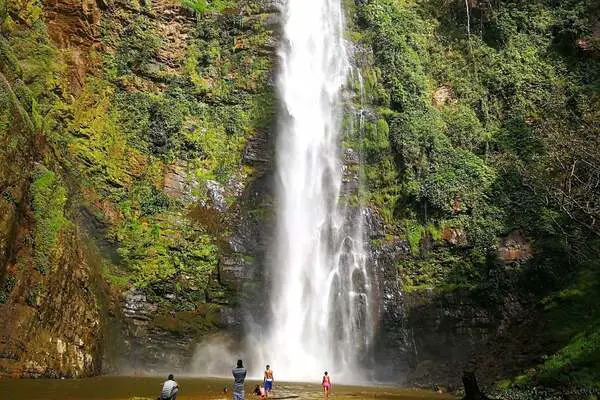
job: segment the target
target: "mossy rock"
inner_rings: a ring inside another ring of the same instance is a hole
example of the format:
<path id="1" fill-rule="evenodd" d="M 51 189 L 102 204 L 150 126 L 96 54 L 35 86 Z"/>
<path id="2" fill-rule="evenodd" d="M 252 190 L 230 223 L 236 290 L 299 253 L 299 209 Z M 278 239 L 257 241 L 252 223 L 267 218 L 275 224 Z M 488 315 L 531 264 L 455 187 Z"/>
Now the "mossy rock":
<path id="1" fill-rule="evenodd" d="M 211 317 L 205 312 L 192 312 L 184 311 L 170 314 L 160 314 L 156 316 L 153 322 L 155 327 L 166 330 L 175 334 L 190 334 L 203 332 L 210 329 L 210 323 L 207 317 Z"/>

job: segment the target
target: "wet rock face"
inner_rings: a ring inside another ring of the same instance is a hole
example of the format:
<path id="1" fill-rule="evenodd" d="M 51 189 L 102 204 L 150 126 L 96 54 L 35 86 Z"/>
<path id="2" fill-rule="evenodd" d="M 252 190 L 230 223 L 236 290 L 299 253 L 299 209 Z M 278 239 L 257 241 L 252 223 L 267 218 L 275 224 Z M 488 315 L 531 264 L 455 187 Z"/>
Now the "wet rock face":
<path id="1" fill-rule="evenodd" d="M 163 190 L 170 198 L 182 204 L 182 216 L 185 207 L 202 209 L 198 221 L 207 226 L 205 220 L 210 220 L 218 240 L 219 256 L 217 270 L 212 273 L 208 287 L 202 294 L 196 292 L 194 302 L 187 304 L 180 293 L 167 282 L 159 288 L 149 288 L 123 293 L 115 304 L 115 320 L 120 326 L 114 340 L 122 344 L 122 355 L 108 357 L 107 369 L 125 371 L 162 372 L 166 369 L 189 372 L 190 362 L 196 346 L 205 337 L 217 330 L 236 333 L 240 331 L 243 319 L 251 315 L 251 310 L 259 310 L 257 318 L 261 316 L 265 299 L 259 295 L 272 231 L 273 163 L 274 140 L 269 122 L 265 120 L 265 125 L 248 137 L 240 155 L 242 167 L 225 181 L 210 179 L 204 182 L 197 181 L 195 172 L 183 157 L 164 169 Z M 189 30 L 194 28 L 194 16 L 186 10 L 164 4 L 165 11 L 150 16 L 170 31 L 164 29 L 168 51 L 161 50 L 157 62 L 173 69 L 173 74 L 181 74 L 184 55 L 178 49 L 187 47 Z M 271 1 L 246 2 L 240 0 L 239 9 L 224 11 L 240 17 L 241 24 L 247 31 L 261 29 L 263 41 L 260 48 L 247 49 L 245 42 L 240 41 L 240 52 L 251 51 L 261 56 L 275 57 L 277 43 L 272 32 L 279 20 L 279 7 Z M 238 106 L 246 95 L 243 88 L 235 88 L 241 92 L 228 100 L 230 107 Z M 240 28 L 228 26 L 217 16 L 212 16 L 215 20 L 212 29 L 221 30 Z M 211 309 L 206 310 L 198 308 L 198 302 L 206 303 Z"/>
<path id="2" fill-rule="evenodd" d="M 481 307 L 473 297 L 467 292 L 439 295 L 430 290 L 417 293 L 412 293 L 407 296 L 407 323 L 411 328 L 414 337 L 416 356 L 416 366 L 411 372 L 411 379 L 417 382 L 435 382 L 440 379 L 444 380 L 444 384 L 451 382 L 456 385 L 460 380 L 462 368 L 477 347 L 483 344 L 494 335 L 495 327 L 498 322 L 497 318 L 491 311 Z"/>
<path id="3" fill-rule="evenodd" d="M 259 134 L 249 139 L 243 153 L 243 160 L 246 165 L 257 165 L 261 166 L 268 165 L 272 162 L 272 152 L 269 150 L 271 145 L 269 140 L 269 136 L 264 132 L 260 132 Z"/>
<path id="4" fill-rule="evenodd" d="M 235 333 L 240 331 L 243 319 L 251 315 L 251 310 L 262 310 L 257 314 L 262 314 L 264 297 L 259 296 L 272 229 L 272 211 L 273 181 L 272 177 L 274 140 L 271 127 L 268 123 L 248 138 L 240 156 L 244 171 L 252 171 L 249 177 L 236 173 L 226 181 L 209 180 L 203 183 L 195 182 L 184 160 L 177 161 L 165 174 L 165 189 L 169 196 L 186 204 L 201 204 L 215 216 L 219 237 L 219 260 L 217 270 L 211 277 L 211 281 L 201 300 L 214 306 L 218 306 L 218 310 L 200 310 L 178 311 L 182 300 L 175 290 L 167 289 L 160 300 L 156 298 L 156 293 L 141 291 L 129 293 L 120 301 L 119 306 L 122 313 L 124 350 L 130 363 L 124 362 L 119 366 L 121 370 L 134 369 L 159 372 L 167 368 L 177 371 L 187 371 L 196 346 L 205 337 L 217 329 Z M 260 48 L 251 50 L 274 57 L 277 44 L 270 31 L 279 20 L 279 7 L 271 1 L 244 2 L 233 13 L 240 16 L 243 26 L 250 27 L 260 24 L 265 41 Z M 184 32 L 191 21 L 185 22 L 180 14 L 187 14 L 185 10 L 171 11 L 171 15 L 157 14 L 164 24 L 169 24 L 168 19 L 182 22 L 178 33 Z M 216 29 L 225 30 L 233 27 L 220 25 L 223 21 L 215 20 Z M 232 97 L 231 102 L 239 101 L 238 97 Z M 168 62 L 174 66 L 179 62 Z M 176 31 L 171 36 L 176 37 Z"/>
<path id="5" fill-rule="evenodd" d="M 132 289 L 123 294 L 117 305 L 120 309 L 114 311 L 118 314 L 114 320 L 118 333 L 112 337 L 111 350 L 117 354 L 107 354 L 103 370 L 107 372 L 130 373 L 189 373 L 196 346 L 200 343 L 202 338 L 217 330 L 233 331 L 240 328 L 241 315 L 238 308 L 223 304 L 217 308 L 186 311 L 177 311 L 175 307 L 168 306 L 183 301 L 181 297 L 167 290 L 160 297 L 139 289 Z"/>
<path id="6" fill-rule="evenodd" d="M 59 252 L 56 267 L 46 276 L 36 276 L 36 272 L 26 269 L 17 270 L 13 273 L 15 284 L 6 303 L 0 306 L 0 324 L 3 328 L 0 332 L 0 376 L 43 377 L 51 378 L 92 376 L 100 373 L 102 354 L 102 325 L 98 295 L 101 289 L 95 285 L 95 271 L 83 250 L 83 246 L 74 235 L 66 234 L 65 242 Z"/>
<path id="7" fill-rule="evenodd" d="M 385 225 L 375 210 L 365 209 L 366 230 L 370 240 L 370 257 L 378 285 L 378 306 L 379 320 L 373 349 L 375 362 L 373 369 L 378 379 L 431 388 L 437 385 L 456 390 L 461 386 L 462 370 L 473 363 L 482 373 L 481 382 L 485 384 L 511 374 L 516 365 L 525 365 L 536 362 L 536 354 L 542 354 L 543 344 L 530 342 L 526 336 L 536 327 L 527 295 L 517 295 L 506 268 L 498 268 L 496 280 L 503 289 L 499 292 L 514 294 L 498 297 L 483 290 L 457 290 L 450 293 L 444 293 L 433 289 L 421 288 L 404 293 L 398 267 L 414 258 L 406 241 L 385 234 Z M 464 244 L 464 233 L 459 230 L 448 230 L 442 234 L 442 241 L 459 248 Z M 525 246 L 524 241 L 513 235 L 501 242 L 506 246 Z"/>
<path id="8" fill-rule="evenodd" d="M 206 181 L 206 188 L 208 195 L 213 207 L 218 211 L 221 212 L 225 211 L 227 207 L 227 203 L 224 194 L 224 190 L 220 183 L 212 180 Z"/>
<path id="9" fill-rule="evenodd" d="M 147 321 L 149 321 L 156 312 L 158 307 L 154 304 L 147 301 L 147 297 L 142 291 L 133 290 L 125 294 L 125 298 L 123 310 L 123 313 L 126 318 L 130 318 L 134 324 L 142 324 Z M 139 321 L 141 322 L 134 322 Z"/>
<path id="10" fill-rule="evenodd" d="M 245 130 L 242 135 L 249 141 L 240 157 L 243 165 L 228 179 L 200 181 L 185 155 L 178 154 L 160 167 L 152 183 L 180 208 L 174 212 L 174 237 L 179 234 L 179 225 L 194 205 L 209 209 L 219 228 L 218 269 L 210 272 L 208 287 L 199 289 L 185 271 L 164 284 L 125 292 L 122 286 L 109 285 L 99 271 L 101 263 L 92 263 L 77 228 L 83 225 L 116 254 L 119 247 L 108 233 L 124 217 L 114 203 L 89 189 L 82 195 L 91 197 L 88 205 L 74 204 L 67 218 L 75 231 L 62 231 L 58 258 L 49 263 L 51 270 L 44 274 L 34 269 L 31 260 L 33 230 L 29 194 L 31 164 L 40 157 L 41 150 L 34 145 L 28 131 L 20 142 L 9 148 L 14 153 L 0 152 L 0 304 L 0 375 L 31 377 L 77 377 L 99 374 L 105 361 L 105 371 L 116 372 L 127 368 L 147 371 L 185 370 L 195 344 L 214 330 L 239 330 L 243 315 L 240 310 L 251 305 L 249 301 L 238 301 L 237 297 L 253 299 L 256 288 L 246 287 L 247 282 L 259 282 L 272 224 L 272 141 L 267 111 L 259 132 Z M 144 67 L 114 85 L 124 92 L 159 92 L 184 79 L 192 28 L 199 30 L 196 15 L 180 6 L 180 2 L 123 0 L 61 1 L 43 1 L 43 16 L 51 38 L 67 59 L 69 88 L 60 88 L 70 103 L 86 90 L 88 78 L 104 80 L 102 54 L 116 55 L 119 46 L 104 37 L 106 33 L 118 34 L 136 19 L 148 20 L 160 38 L 160 47 Z M 209 33 L 194 32 L 211 40 L 226 37 L 233 32 L 239 37 L 260 36 L 262 44 L 238 42 L 234 54 L 248 52 L 247 65 L 266 64 L 265 56 L 274 56 L 278 42 L 271 33 L 279 23 L 280 3 L 262 1 L 239 1 L 236 9 L 226 10 L 226 16 L 208 15 L 216 21 L 208 27 Z M 262 83 L 253 87 L 251 80 L 240 79 L 227 102 L 226 107 L 247 107 L 246 98 L 263 90 Z M 140 171 L 128 170 L 123 180 L 106 176 L 109 187 L 126 190 Z M 3 66 L 0 59 L 0 97 L 5 91 Z M 208 108 L 223 106 L 216 98 L 205 98 Z M 89 132 L 73 132 L 84 142 L 92 138 Z M 75 215 L 80 208 L 85 214 L 81 223 Z M 223 65 L 214 67 L 218 80 Z M 73 188 L 77 187 L 79 176 L 73 176 Z M 117 265 L 123 260 L 115 256 L 111 261 Z M 137 159 L 133 170 L 143 164 Z M 209 228 L 200 224 L 198 231 Z M 186 290 L 175 289 L 178 283 Z M 228 84 L 232 76 L 225 75 Z M 115 358 L 109 352 L 119 352 Z"/>
<path id="11" fill-rule="evenodd" d="M 374 347 L 374 356 L 376 363 L 373 367 L 376 379 L 393 382 L 401 382 L 414 364 L 414 347 L 412 333 L 407 323 L 406 315 L 407 311 L 405 296 L 401 289 L 401 282 L 397 267 L 398 262 L 410 255 L 410 250 L 407 242 L 403 240 L 394 240 L 379 242 L 385 235 L 383 222 L 373 210 L 365 209 L 365 221 L 371 240 L 370 259 L 374 268 L 378 291 L 375 298 L 378 303 L 379 324 L 377 328 Z"/>
<path id="12" fill-rule="evenodd" d="M 405 379 L 405 384 L 430 388 L 438 385 L 453 390 L 460 388 L 462 371 L 466 368 L 476 368 L 480 373 L 481 382 L 486 385 L 512 373 L 519 368 L 537 362 L 537 354 L 543 354 L 544 343 L 531 341 L 527 336 L 539 328 L 536 324 L 531 305 L 526 297 L 508 296 L 500 299 L 492 296 L 482 290 L 457 290 L 450 293 L 441 293 L 432 289 L 421 289 L 395 296 L 383 295 L 385 307 L 382 316 L 382 325 L 387 327 L 383 335 L 385 347 L 389 349 L 388 357 L 393 357 L 393 366 Z M 385 351 L 378 353 L 386 356 Z"/>
<path id="13" fill-rule="evenodd" d="M 192 338 L 181 335 L 167 329 L 162 329 L 154 323 L 158 316 L 159 306 L 158 302 L 149 298 L 143 291 L 134 289 L 124 293 L 122 303 L 122 310 L 124 328 L 122 333 L 123 349 L 128 357 L 120 357 L 116 362 L 115 368 L 119 371 L 162 373 L 166 367 L 178 372 L 183 371 L 191 356 L 193 343 Z M 169 300 L 169 293 L 165 297 Z"/>
<path id="14" fill-rule="evenodd" d="M 70 49 L 71 55 L 68 61 L 71 89 L 76 92 L 80 90 L 84 83 L 85 77 L 90 67 L 89 51 L 99 48 L 101 8 L 106 6 L 102 1 L 68 0 L 47 0 L 43 2 L 45 12 L 45 20 L 51 38 L 62 48 Z"/>
<path id="15" fill-rule="evenodd" d="M 179 199 L 185 202 L 192 202 L 196 200 L 192 194 L 192 190 L 194 186 L 193 182 L 190 182 L 186 171 L 187 165 L 184 161 L 179 161 L 168 167 L 164 177 L 164 191 L 169 197 Z"/>
<path id="16" fill-rule="evenodd" d="M 533 256 L 533 251 L 531 242 L 526 239 L 521 232 L 514 232 L 506 237 L 501 239 L 501 242 L 497 252 L 497 260 L 504 264 L 525 261 Z"/>

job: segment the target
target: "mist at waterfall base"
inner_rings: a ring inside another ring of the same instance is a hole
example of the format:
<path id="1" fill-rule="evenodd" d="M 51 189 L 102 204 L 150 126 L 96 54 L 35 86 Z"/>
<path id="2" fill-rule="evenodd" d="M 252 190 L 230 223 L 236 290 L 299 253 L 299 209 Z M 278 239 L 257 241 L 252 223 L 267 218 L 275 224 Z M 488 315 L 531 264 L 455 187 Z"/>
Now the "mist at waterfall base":
<path id="1" fill-rule="evenodd" d="M 262 377 L 264 365 L 271 364 L 276 380 L 295 381 L 318 381 L 326 369 L 334 382 L 357 383 L 369 380 L 363 368 L 373 341 L 372 281 L 367 266 L 367 255 L 364 246 L 362 213 L 345 206 L 348 202 L 343 200 L 341 149 L 341 126 L 344 110 L 342 97 L 352 67 L 344 38 L 344 19 L 340 0 L 288 0 L 283 11 L 284 29 L 280 53 L 280 70 L 278 82 L 280 106 L 277 158 L 278 202 L 276 239 L 273 251 L 273 261 L 269 268 L 271 309 L 264 312 L 269 315 L 267 327 L 248 321 L 246 338 L 241 342 L 214 338 L 199 345 L 195 358 L 195 369 L 202 368 L 206 375 L 229 376 L 236 358 L 245 359 L 250 376 Z"/>

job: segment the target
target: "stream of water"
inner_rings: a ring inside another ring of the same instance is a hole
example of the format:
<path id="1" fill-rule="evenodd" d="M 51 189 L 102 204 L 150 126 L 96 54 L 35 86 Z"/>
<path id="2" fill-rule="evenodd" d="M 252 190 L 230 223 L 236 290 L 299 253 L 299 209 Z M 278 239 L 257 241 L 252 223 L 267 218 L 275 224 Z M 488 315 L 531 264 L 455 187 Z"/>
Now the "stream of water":
<path id="1" fill-rule="evenodd" d="M 310 379 L 326 370 L 347 381 L 361 380 L 360 360 L 366 357 L 373 334 L 370 301 L 371 282 L 367 271 L 361 218 L 352 217 L 341 201 L 342 180 L 341 143 L 341 125 L 344 109 L 341 98 L 351 70 L 349 55 L 344 38 L 344 18 L 340 0 L 288 0 L 284 13 L 284 33 L 280 52 L 281 64 L 278 84 L 281 102 L 277 156 L 279 191 L 278 225 L 275 262 L 272 268 L 272 319 L 267 338 L 261 341 L 263 358 L 274 365 L 279 375 L 289 379 Z"/>

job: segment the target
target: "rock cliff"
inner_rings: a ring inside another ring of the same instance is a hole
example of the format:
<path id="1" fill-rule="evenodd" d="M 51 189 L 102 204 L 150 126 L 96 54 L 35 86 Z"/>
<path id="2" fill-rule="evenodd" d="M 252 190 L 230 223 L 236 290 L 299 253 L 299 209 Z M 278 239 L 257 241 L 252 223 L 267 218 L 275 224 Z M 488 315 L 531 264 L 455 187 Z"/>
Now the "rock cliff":
<path id="1" fill-rule="evenodd" d="M 239 330 L 241 322 L 240 307 L 254 287 L 242 283 L 258 275 L 268 237 L 274 101 L 270 84 L 278 11 L 272 2 L 240 1 L 225 9 L 198 10 L 168 1 L 143 2 L 11 1 L 0 3 L 2 134 L 0 189 L 0 260 L 2 333 L 0 344 L 0 373 L 8 376 L 80 377 L 107 371 L 157 371 L 167 367 L 178 371 L 186 367 L 198 341 L 205 335 L 220 329 Z"/>

